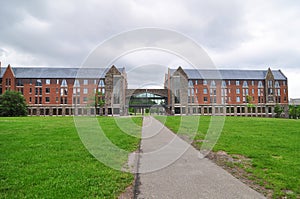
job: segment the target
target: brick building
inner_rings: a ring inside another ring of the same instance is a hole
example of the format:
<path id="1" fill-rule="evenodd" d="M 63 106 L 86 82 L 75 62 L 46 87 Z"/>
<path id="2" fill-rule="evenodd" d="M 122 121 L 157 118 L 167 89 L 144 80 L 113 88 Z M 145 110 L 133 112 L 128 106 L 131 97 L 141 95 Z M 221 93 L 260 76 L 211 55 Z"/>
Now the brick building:
<path id="1" fill-rule="evenodd" d="M 24 96 L 28 105 L 28 115 L 77 115 L 98 114 L 102 113 L 106 115 L 123 114 L 126 112 L 125 107 L 125 93 L 127 85 L 125 68 L 118 69 L 114 66 L 108 69 L 90 68 L 75 68 L 25 67 L 11 67 L 10 65 L 6 68 L 2 68 L 0 73 L 1 77 L 0 81 L 1 93 L 7 90 L 15 90 L 21 92 Z"/>
<path id="2" fill-rule="evenodd" d="M 168 107 L 169 111 L 175 114 L 195 114 L 208 115 L 213 114 L 228 115 L 255 116 L 270 117 L 274 115 L 274 108 L 276 104 L 280 104 L 284 109 L 284 116 L 288 117 L 288 92 L 287 77 L 279 70 L 252 70 L 207 70 L 183 69 L 180 67 L 177 69 L 168 69 L 165 81 L 165 88 L 168 88 Z"/>
<path id="3" fill-rule="evenodd" d="M 170 114 L 233 115 L 270 117 L 274 115 L 274 108 L 276 104 L 280 104 L 284 109 L 285 117 L 288 117 L 288 84 L 286 76 L 279 70 L 232 70 L 205 70 L 183 69 L 180 67 L 177 69 L 169 69 L 165 77 L 165 89 L 127 89 L 127 75 L 124 68 L 117 68 L 113 66 L 107 69 L 95 68 L 64 68 L 42 67 L 12 67 L 10 66 L 0 69 L 0 94 L 7 90 L 15 90 L 21 92 L 24 96 L 28 105 L 28 115 L 87 115 L 91 114 L 118 115 L 127 115 L 130 107 L 140 110 L 144 114 L 144 110 L 151 108 L 157 100 L 166 109 L 166 113 Z M 145 101 L 152 103 L 145 104 Z M 129 102 L 135 100 L 133 104 Z"/>

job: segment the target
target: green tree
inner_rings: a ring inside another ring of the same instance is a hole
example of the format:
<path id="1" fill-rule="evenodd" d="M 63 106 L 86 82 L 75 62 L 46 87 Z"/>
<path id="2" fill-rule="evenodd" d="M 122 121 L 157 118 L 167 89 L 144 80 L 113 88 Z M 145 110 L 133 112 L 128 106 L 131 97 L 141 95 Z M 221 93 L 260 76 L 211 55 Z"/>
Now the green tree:
<path id="1" fill-rule="evenodd" d="M 251 116 L 252 118 L 252 108 L 255 107 L 253 103 L 252 104 L 253 98 L 253 97 L 249 95 L 247 95 L 246 98 L 247 106 L 250 110 Z"/>
<path id="2" fill-rule="evenodd" d="M 26 116 L 27 114 L 27 106 L 25 98 L 23 96 L 20 92 L 6 90 L 1 96 L 0 94 L 0 116 Z"/>
<path id="3" fill-rule="evenodd" d="M 278 104 L 276 104 L 274 108 L 275 116 L 277 118 L 281 117 L 282 111 L 283 113 L 283 108 Z"/>
<path id="4" fill-rule="evenodd" d="M 300 116 L 300 106 L 289 105 L 289 117 L 295 119 L 299 118 Z"/>

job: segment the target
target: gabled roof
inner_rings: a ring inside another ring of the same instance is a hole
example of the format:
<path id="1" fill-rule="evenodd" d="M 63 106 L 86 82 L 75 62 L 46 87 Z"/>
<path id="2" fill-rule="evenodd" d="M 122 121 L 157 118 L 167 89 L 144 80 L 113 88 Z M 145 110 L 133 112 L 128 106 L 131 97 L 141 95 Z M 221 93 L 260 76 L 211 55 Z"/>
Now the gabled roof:
<path id="1" fill-rule="evenodd" d="M 268 70 L 220 70 L 214 69 L 216 70 L 200 69 L 184 69 L 184 71 L 187 75 L 189 79 L 237 79 L 261 80 L 265 79 L 266 74 Z M 274 79 L 279 80 L 288 80 L 280 70 L 272 70 L 273 76 L 274 74 Z M 176 70 L 177 69 L 170 69 L 170 73 L 173 74 Z"/>
<path id="2" fill-rule="evenodd" d="M 17 78 L 67 78 L 65 79 L 72 78 L 104 78 L 106 73 L 109 69 L 110 68 L 84 68 L 86 67 L 78 68 L 74 68 L 54 67 L 12 67 L 12 71 L 13 70 L 16 77 Z M 6 69 L 7 68 L 2 68 L 1 74 L 1 78 L 4 73 Z M 118 70 L 122 73 L 123 73 L 125 69 L 123 68 L 118 68 Z"/>
<path id="3" fill-rule="evenodd" d="M 5 68 L 2 67 L 1 69 L 0 78 L 2 78 L 6 70 L 6 66 Z"/>

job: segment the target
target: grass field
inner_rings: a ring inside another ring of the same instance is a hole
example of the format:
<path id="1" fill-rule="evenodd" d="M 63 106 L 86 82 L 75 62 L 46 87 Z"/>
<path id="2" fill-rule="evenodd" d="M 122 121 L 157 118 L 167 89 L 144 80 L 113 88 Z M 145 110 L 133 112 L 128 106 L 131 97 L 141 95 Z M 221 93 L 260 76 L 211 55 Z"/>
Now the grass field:
<path id="1" fill-rule="evenodd" d="M 278 198 L 284 195 L 288 196 L 288 198 L 300 198 L 300 120 L 275 119 L 271 118 L 255 118 L 233 117 L 227 117 L 224 126 L 222 133 L 218 141 L 213 150 L 217 151 L 221 150 L 225 151 L 229 154 L 239 154 L 251 158 L 252 166 L 251 168 L 247 168 L 247 172 L 251 172 L 257 179 L 258 183 L 270 189 L 274 190 L 273 198 Z M 195 140 L 204 139 L 206 133 L 208 128 L 211 117 L 205 117 L 201 116 L 198 131 Z M 165 125 L 170 128 L 173 132 L 177 132 L 180 124 L 181 118 L 180 116 L 171 116 L 166 119 Z M 201 148 L 201 142 L 196 142 L 197 148 Z M 156 118 L 162 121 L 166 118 L 158 116 Z M 184 127 L 188 133 L 189 126 Z M 287 190 L 290 190 L 287 195 L 286 192 Z M 188 117 L 196 117 L 194 116 L 185 116 Z"/>
<path id="2" fill-rule="evenodd" d="M 110 168 L 97 161 L 87 150 L 83 145 L 77 133 L 72 117 L 22 117 L 18 118 L 0 118 L 0 197 L 5 198 L 81 198 L 85 197 L 92 198 L 115 198 L 131 184 L 134 178 L 133 174 L 119 171 Z M 113 117 L 100 117 L 99 122 L 108 138 L 114 143 L 125 150 L 130 151 L 136 150 L 140 139 L 123 133 L 117 126 Z M 128 127 L 136 134 L 140 134 L 141 128 L 134 127 Z M 134 117 L 134 122 L 141 126 L 142 122 L 142 117 Z M 124 120 L 129 120 L 132 118 L 124 118 Z"/>

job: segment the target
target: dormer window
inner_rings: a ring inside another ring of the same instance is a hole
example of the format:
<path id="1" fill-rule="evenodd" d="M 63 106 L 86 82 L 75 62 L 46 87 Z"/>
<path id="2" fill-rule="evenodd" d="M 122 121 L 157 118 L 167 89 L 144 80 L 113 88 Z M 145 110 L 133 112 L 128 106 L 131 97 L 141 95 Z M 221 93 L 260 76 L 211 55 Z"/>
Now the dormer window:
<path id="1" fill-rule="evenodd" d="M 277 81 L 275 81 L 275 88 L 279 88 L 280 86 L 279 82 Z"/>
<path id="2" fill-rule="evenodd" d="M 213 80 L 212 80 L 210 85 L 211 87 L 215 87 L 216 85 L 215 81 Z"/>
<path id="3" fill-rule="evenodd" d="M 226 81 L 223 80 L 222 83 L 222 87 L 226 87 Z"/>
<path id="4" fill-rule="evenodd" d="M 74 87 L 80 87 L 79 79 L 78 81 L 77 78 L 74 82 Z"/>
<path id="5" fill-rule="evenodd" d="M 99 87 L 104 87 L 105 86 L 104 81 L 105 80 L 100 80 L 98 86 Z"/>
<path id="6" fill-rule="evenodd" d="M 247 81 L 244 81 L 243 83 L 243 87 L 248 87 L 248 85 Z"/>
<path id="7" fill-rule="evenodd" d="M 258 87 L 261 88 L 263 87 L 262 81 L 259 81 L 258 83 Z"/>
<path id="8" fill-rule="evenodd" d="M 36 82 L 36 86 L 42 86 L 42 82 L 41 79 L 37 79 Z"/>
<path id="9" fill-rule="evenodd" d="M 61 87 L 67 87 L 67 81 L 64 79 L 63 78 L 61 85 Z"/>

